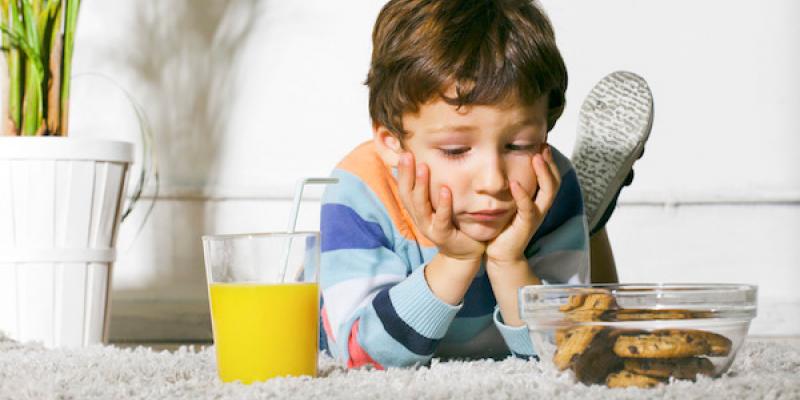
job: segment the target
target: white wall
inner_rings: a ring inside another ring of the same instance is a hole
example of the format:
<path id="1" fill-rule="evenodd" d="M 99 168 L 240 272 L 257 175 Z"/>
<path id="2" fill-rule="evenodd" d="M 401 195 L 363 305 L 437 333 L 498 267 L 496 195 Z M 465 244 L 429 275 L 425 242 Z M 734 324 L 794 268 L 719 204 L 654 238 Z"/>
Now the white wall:
<path id="1" fill-rule="evenodd" d="M 153 213 L 136 236 L 147 204 L 140 206 L 122 228 L 119 241 L 121 255 L 114 274 L 112 337 L 119 339 L 200 339 L 209 337 L 200 236 L 205 233 L 260 231 L 285 227 L 293 182 L 301 176 L 325 175 L 349 149 L 370 136 L 366 88 L 362 85 L 368 68 L 371 26 L 383 2 L 167 0 L 84 1 L 78 34 L 75 73 L 97 72 L 111 77 L 143 104 L 157 139 L 162 182 Z M 800 335 L 800 250 L 796 244 L 800 238 L 800 74 L 800 3 L 791 0 L 747 1 L 558 1 L 542 1 L 553 22 L 570 75 L 567 110 L 552 135 L 555 146 L 570 154 L 581 100 L 600 77 L 619 68 L 637 72 L 649 80 L 656 102 L 656 121 L 644 158 L 637 164 L 635 185 L 623 192 L 619 209 L 608 225 L 622 281 L 733 281 L 759 284 L 761 305 L 752 333 Z M 85 75 L 76 79 L 71 128 L 76 135 L 91 134 L 136 140 L 136 120 L 120 91 L 104 79 Z M 318 191 L 312 192 L 301 217 L 301 226 L 315 228 Z"/>

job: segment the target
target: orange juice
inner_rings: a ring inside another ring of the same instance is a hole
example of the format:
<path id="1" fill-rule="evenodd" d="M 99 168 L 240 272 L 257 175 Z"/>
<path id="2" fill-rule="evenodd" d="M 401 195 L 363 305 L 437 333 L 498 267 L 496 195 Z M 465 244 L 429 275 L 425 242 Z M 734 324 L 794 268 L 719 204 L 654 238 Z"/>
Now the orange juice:
<path id="1" fill-rule="evenodd" d="M 266 380 L 278 376 L 298 376 L 303 375 L 316 376 L 318 350 L 319 296 L 317 283 L 260 284 L 247 283 L 214 283 L 209 286 L 218 371 L 223 383 L 238 380 L 244 383 Z"/>

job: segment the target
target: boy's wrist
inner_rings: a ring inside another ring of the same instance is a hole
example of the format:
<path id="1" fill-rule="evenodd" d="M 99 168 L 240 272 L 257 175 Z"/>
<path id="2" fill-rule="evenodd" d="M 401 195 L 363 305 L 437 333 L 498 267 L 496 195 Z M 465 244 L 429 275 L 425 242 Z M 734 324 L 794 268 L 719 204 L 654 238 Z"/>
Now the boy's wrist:
<path id="1" fill-rule="evenodd" d="M 465 259 L 453 258 L 443 254 L 439 253 L 429 262 L 424 271 L 424 277 L 431 291 L 441 300 L 452 305 L 457 305 L 461 302 L 475 275 L 480 268 L 481 259 Z"/>
<path id="2" fill-rule="evenodd" d="M 504 291 L 509 290 L 514 293 L 514 297 L 516 297 L 516 292 L 518 288 L 525 285 L 540 284 L 541 281 L 524 258 L 511 262 L 511 261 L 499 264 L 493 261 L 487 260 L 486 268 L 486 272 L 494 290 Z"/>
<path id="3" fill-rule="evenodd" d="M 513 261 L 493 260 L 487 260 L 486 271 L 501 314 L 505 325 L 512 327 L 522 326 L 523 323 L 519 316 L 517 304 L 517 293 L 519 288 L 526 285 L 539 284 L 541 283 L 528 264 L 527 260 L 521 258 Z"/>
<path id="4" fill-rule="evenodd" d="M 528 266 L 528 262 L 524 257 L 520 256 L 520 257 L 509 259 L 495 259 L 487 257 L 487 261 L 486 265 L 487 269 L 487 273 L 490 273 L 502 271 L 512 271 L 527 270 Z"/>
<path id="5" fill-rule="evenodd" d="M 442 267 L 448 269 L 448 274 L 454 278 L 459 278 L 471 281 L 480 268 L 482 257 L 467 257 L 463 258 L 450 256 L 439 252 L 434 258 Z"/>
<path id="6" fill-rule="evenodd" d="M 465 252 L 461 253 L 450 251 L 440 246 L 437 256 L 446 257 L 449 261 L 453 261 L 455 263 L 466 265 L 470 265 L 473 263 L 480 263 L 486 255 L 486 250 L 485 246 L 481 244 L 482 245 L 478 248 L 471 249 L 470 252 Z"/>

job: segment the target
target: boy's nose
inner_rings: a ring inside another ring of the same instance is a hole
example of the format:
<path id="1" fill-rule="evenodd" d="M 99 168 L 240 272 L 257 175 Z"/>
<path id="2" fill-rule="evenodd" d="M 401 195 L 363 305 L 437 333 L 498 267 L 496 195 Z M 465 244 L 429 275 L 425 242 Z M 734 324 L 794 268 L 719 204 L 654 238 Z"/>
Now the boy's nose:
<path id="1" fill-rule="evenodd" d="M 506 191 L 509 187 L 507 178 L 505 168 L 500 159 L 496 158 L 483 165 L 476 172 L 475 179 L 475 188 L 478 193 L 492 194 L 493 195 Z"/>

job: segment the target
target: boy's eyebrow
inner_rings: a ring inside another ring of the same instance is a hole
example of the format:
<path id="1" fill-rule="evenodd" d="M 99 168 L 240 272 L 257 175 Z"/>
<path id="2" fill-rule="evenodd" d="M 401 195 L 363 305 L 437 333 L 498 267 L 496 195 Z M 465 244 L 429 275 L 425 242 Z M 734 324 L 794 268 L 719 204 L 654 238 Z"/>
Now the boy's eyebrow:
<path id="1" fill-rule="evenodd" d="M 524 126 L 535 125 L 540 125 L 544 123 L 543 119 L 536 116 L 529 116 L 514 123 L 507 128 L 508 132 L 516 130 Z"/>
<path id="2" fill-rule="evenodd" d="M 437 127 L 430 130 L 429 133 L 435 134 L 440 133 L 451 133 L 455 132 L 462 133 L 471 133 L 477 130 L 476 126 L 468 125 L 442 125 L 444 126 Z M 539 125 L 543 123 L 543 119 L 534 116 L 530 116 L 512 124 L 505 129 L 508 131 L 514 131 L 524 126 L 535 125 Z"/>
<path id="3" fill-rule="evenodd" d="M 430 130 L 429 132 L 434 134 L 439 133 L 451 133 L 455 132 L 466 133 L 470 133 L 475 131 L 478 129 L 474 126 L 470 125 L 444 125 Z"/>

